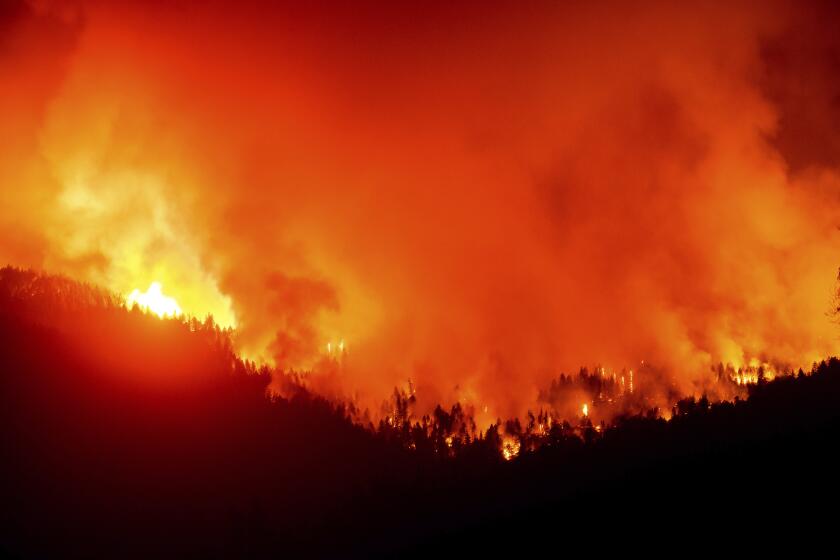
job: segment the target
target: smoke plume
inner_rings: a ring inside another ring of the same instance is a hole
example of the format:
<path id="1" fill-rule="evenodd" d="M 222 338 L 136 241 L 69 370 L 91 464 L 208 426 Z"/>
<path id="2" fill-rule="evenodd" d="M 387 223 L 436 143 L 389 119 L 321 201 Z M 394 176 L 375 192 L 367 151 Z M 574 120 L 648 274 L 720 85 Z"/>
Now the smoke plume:
<path id="1" fill-rule="evenodd" d="M 800 366 L 837 351 L 837 326 L 828 315 L 840 256 L 840 104 L 840 50 L 831 3 L 776 2 L 719 4 L 502 2 L 358 3 L 343 7 L 271 2 L 65 2 L 1 0 L 0 16 L 0 262 L 41 268 L 97 283 L 123 294 L 158 281 L 186 312 L 236 327 L 237 346 L 245 356 L 307 371 L 325 391 L 376 403 L 411 379 L 420 407 L 461 400 L 494 417 L 523 413 L 552 378 L 586 364 L 620 368 L 650 361 L 687 392 L 701 392 L 712 365 L 722 363 Z"/>

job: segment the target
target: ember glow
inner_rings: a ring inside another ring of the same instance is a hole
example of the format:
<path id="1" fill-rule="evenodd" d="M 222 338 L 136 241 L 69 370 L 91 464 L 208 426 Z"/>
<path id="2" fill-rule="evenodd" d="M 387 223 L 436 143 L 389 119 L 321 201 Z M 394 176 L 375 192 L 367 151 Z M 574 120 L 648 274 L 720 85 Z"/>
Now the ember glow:
<path id="1" fill-rule="evenodd" d="M 837 326 L 828 315 L 840 256 L 840 181 L 838 177 L 837 36 L 828 7 L 796 11 L 796 2 L 713 4 L 691 10 L 662 3 L 494 3 L 475 10 L 455 2 L 370 4 L 324 10 L 302 3 L 165 3 L 14 1 L 0 13 L 0 121 L 10 133 L 0 136 L 0 262 L 42 269 L 108 287 L 160 315 L 212 316 L 222 326 L 234 327 L 237 350 L 247 358 L 306 372 L 313 387 L 373 408 L 409 378 L 415 383 L 417 414 L 459 402 L 474 409 L 483 424 L 528 411 L 557 376 L 586 364 L 604 364 L 621 395 L 649 395 L 668 410 L 671 387 L 684 396 L 716 391 L 716 365 L 731 366 L 735 385 L 756 383 L 750 363 L 768 364 L 764 371 L 803 366 L 837 351 Z M 567 418 L 579 417 L 582 395 L 573 394 L 556 408 Z M 177 296 L 177 303 L 158 292 L 132 292 L 156 281 Z M 626 369 L 642 360 L 652 369 Z"/>
<path id="2" fill-rule="evenodd" d="M 502 455 L 505 460 L 511 460 L 519 455 L 521 445 L 518 439 L 514 437 L 506 437 L 503 439 L 502 450 Z"/>

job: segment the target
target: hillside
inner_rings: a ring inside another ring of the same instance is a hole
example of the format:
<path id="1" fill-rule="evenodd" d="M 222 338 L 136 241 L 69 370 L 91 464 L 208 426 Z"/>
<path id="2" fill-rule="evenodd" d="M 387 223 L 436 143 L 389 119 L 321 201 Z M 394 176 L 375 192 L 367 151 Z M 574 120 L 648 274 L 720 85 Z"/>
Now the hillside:
<path id="1" fill-rule="evenodd" d="M 271 376 L 284 374 L 240 360 L 232 350 L 229 333 L 206 321 L 163 319 L 126 309 L 106 292 L 61 278 L 8 268 L 0 270 L 0 439 L 2 447 L 2 516 L 0 546 L 13 556 L 29 558 L 274 557 L 279 554 L 338 557 L 395 555 L 407 548 L 531 546 L 552 535 L 575 540 L 604 531 L 603 519 L 622 520 L 610 532 L 639 531 L 654 517 L 664 526 L 696 527 L 698 523 L 749 528 L 784 515 L 779 505 L 792 503 L 804 515 L 836 495 L 834 444 L 840 434 L 840 362 L 832 358 L 805 372 L 754 385 L 748 399 L 719 403 L 690 399 L 680 401 L 670 422 L 651 415 L 628 416 L 597 432 L 592 425 L 557 424 L 534 446 L 528 444 L 533 422 L 515 420 L 472 436 L 458 429 L 470 423 L 457 408 L 422 421 L 364 426 L 352 421 L 349 409 L 318 397 L 299 386 L 285 397 L 266 393 Z M 500 430 L 507 435 L 520 431 L 521 452 L 505 461 Z"/>

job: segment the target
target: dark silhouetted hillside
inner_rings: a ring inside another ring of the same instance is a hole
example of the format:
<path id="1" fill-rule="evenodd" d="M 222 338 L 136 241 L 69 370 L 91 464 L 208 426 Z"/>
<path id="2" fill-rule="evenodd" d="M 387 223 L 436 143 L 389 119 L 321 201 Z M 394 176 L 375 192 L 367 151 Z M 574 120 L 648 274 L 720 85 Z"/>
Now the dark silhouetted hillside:
<path id="1" fill-rule="evenodd" d="M 650 414 L 628 416 L 598 432 L 591 424 L 556 423 L 536 440 L 541 414 L 481 432 L 459 406 L 413 423 L 405 416 L 374 428 L 353 423 L 344 407 L 318 398 L 299 385 L 287 399 L 266 394 L 271 375 L 283 375 L 240 360 L 233 352 L 229 334 L 209 321 L 164 320 L 122 307 L 121 302 L 105 292 L 61 278 L 8 268 L 0 270 L 0 442 L 3 460 L 0 546 L 9 556 L 27 558 L 152 558 L 355 557 L 400 556 L 410 552 L 447 556 L 456 547 L 476 551 L 566 544 L 623 534 L 649 535 L 684 530 L 720 534 L 735 526 L 742 532 L 785 520 L 786 528 L 836 503 L 837 444 L 840 433 L 840 362 L 831 358 L 809 372 L 757 384 L 745 401 L 716 403 L 693 399 L 680 400 L 669 422 Z M 522 451 L 512 461 L 503 460 L 501 433 L 517 436 Z M 396 393 L 397 408 L 405 408 L 410 397 Z"/>

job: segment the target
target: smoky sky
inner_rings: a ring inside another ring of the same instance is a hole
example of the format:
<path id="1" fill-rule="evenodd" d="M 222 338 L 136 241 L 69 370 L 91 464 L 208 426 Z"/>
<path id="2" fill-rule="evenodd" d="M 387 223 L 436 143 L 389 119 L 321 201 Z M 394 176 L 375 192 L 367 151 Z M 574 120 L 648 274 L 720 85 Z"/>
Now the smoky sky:
<path id="1" fill-rule="evenodd" d="M 3 2 L 0 18 L 0 260 L 98 283 L 124 294 L 158 280 L 186 311 L 236 327 L 236 343 L 244 355 L 311 372 L 314 385 L 336 394 L 377 400 L 411 379 L 421 404 L 459 401 L 488 407 L 490 415 L 520 413 L 553 376 L 588 363 L 620 368 L 646 360 L 662 367 L 685 391 L 702 391 L 706 372 L 717 362 L 803 365 L 836 351 L 836 325 L 829 316 L 838 262 L 838 179 L 840 96 L 835 12 L 830 3 L 776 2 L 726 4 L 498 2 L 362 3 L 162 2 L 31 2 Z M 345 340 L 348 352 L 336 362 L 324 347 Z"/>

